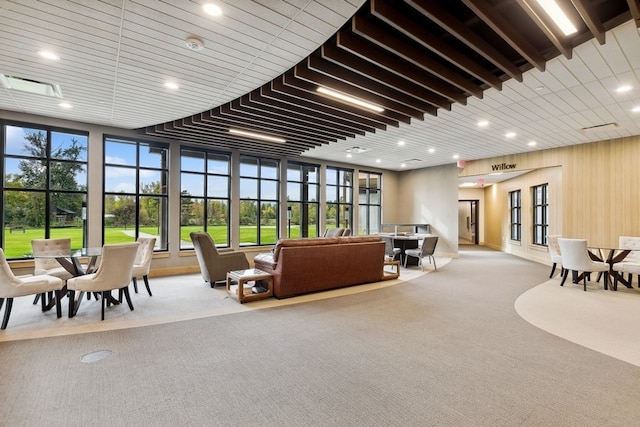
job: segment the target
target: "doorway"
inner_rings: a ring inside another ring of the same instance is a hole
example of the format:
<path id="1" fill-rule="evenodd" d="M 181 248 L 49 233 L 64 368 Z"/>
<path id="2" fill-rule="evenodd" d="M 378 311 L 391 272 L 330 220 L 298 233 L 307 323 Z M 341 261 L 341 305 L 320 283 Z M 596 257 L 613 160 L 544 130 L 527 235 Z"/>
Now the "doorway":
<path id="1" fill-rule="evenodd" d="M 459 245 L 478 245 L 479 238 L 478 233 L 478 208 L 479 200 L 459 200 L 458 205 L 458 241 Z"/>

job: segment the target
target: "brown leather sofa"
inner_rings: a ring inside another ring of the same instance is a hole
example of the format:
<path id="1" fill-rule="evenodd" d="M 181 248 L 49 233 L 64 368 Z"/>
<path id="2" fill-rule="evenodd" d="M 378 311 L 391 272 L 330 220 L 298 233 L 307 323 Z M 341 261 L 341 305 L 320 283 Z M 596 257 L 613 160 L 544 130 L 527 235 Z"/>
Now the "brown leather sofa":
<path id="1" fill-rule="evenodd" d="M 273 295 L 278 298 L 285 298 L 308 293 L 383 280 L 385 244 L 378 236 L 350 236 L 344 237 L 295 239 L 279 239 L 272 253 L 259 254 L 254 259 L 255 267 L 273 275 Z"/>

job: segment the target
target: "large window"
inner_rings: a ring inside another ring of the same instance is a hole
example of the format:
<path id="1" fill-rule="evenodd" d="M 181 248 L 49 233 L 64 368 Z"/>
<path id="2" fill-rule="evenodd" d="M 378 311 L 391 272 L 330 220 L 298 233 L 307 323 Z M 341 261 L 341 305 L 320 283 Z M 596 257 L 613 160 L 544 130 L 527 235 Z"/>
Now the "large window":
<path id="1" fill-rule="evenodd" d="M 82 248 L 86 243 L 87 152 L 87 134 L 32 125 L 3 124 L 1 130 L 3 146 L 3 160 L 2 243 L 7 258 L 29 257 L 31 253 L 31 239 L 70 237 L 72 248 Z"/>
<path id="2" fill-rule="evenodd" d="M 547 184 L 532 187 L 533 197 L 533 243 L 539 245 L 547 245 L 548 215 L 548 184 Z"/>
<path id="3" fill-rule="evenodd" d="M 510 239 L 516 241 L 521 241 L 521 193 L 520 189 L 515 191 L 509 192 L 510 216 Z"/>
<path id="4" fill-rule="evenodd" d="M 287 236 L 291 238 L 306 237 L 318 237 L 319 186 L 319 166 L 292 162 L 288 162 L 287 167 L 287 213 L 288 225 Z"/>
<path id="5" fill-rule="evenodd" d="M 264 245 L 276 243 L 279 234 L 278 225 L 279 199 L 278 195 L 279 189 L 279 161 L 242 155 L 240 161 L 240 245 Z"/>
<path id="6" fill-rule="evenodd" d="M 381 231 L 381 183 L 382 175 L 378 173 L 360 172 L 359 177 L 359 234 L 373 234 Z"/>
<path id="7" fill-rule="evenodd" d="M 168 145 L 107 137 L 104 143 L 104 208 L 103 237 L 104 243 L 114 243 L 135 241 L 139 236 L 157 237 L 156 249 L 167 250 L 168 240 Z"/>
<path id="8" fill-rule="evenodd" d="M 326 174 L 326 210 L 325 212 L 327 228 L 351 228 L 352 220 L 351 208 L 353 204 L 353 170 L 342 169 L 340 168 L 327 167 Z"/>
<path id="9" fill-rule="evenodd" d="M 190 148 L 181 148 L 181 187 L 180 210 L 180 249 L 194 248 L 189 234 L 193 231 L 205 231 L 210 234 L 217 247 L 228 247 L 230 238 L 229 220 L 230 192 L 230 155 L 226 153 L 220 153 Z"/>

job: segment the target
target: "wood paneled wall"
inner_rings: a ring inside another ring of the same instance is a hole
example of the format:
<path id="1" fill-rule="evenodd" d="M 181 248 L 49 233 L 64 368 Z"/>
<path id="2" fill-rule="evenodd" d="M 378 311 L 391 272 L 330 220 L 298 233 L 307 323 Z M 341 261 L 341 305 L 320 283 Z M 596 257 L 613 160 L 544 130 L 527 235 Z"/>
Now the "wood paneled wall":
<path id="1" fill-rule="evenodd" d="M 491 165 L 506 163 L 516 165 L 515 170 L 532 170 L 530 172 L 505 182 L 489 187 L 485 191 L 485 242 L 488 246 L 534 259 L 548 255 L 540 254 L 540 248 L 530 246 L 531 235 L 530 222 L 532 217 L 530 186 L 548 182 L 550 193 L 550 234 L 560 234 L 566 237 L 586 238 L 591 246 L 617 247 L 619 235 L 640 236 L 640 177 L 637 172 L 640 161 L 640 136 L 630 137 L 599 142 L 467 162 L 459 176 L 471 176 L 492 173 Z M 523 241 L 519 247 L 509 242 L 509 223 L 508 192 L 520 187 L 523 197 Z M 529 222 L 525 229 L 525 220 Z"/>

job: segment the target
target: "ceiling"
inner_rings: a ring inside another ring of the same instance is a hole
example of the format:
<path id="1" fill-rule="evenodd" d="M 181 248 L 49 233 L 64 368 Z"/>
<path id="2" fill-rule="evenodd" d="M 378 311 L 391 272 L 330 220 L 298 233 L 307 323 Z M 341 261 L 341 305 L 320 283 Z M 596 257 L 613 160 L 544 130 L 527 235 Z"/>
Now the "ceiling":
<path id="1" fill-rule="evenodd" d="M 454 154 L 464 161 L 640 134 L 640 114 L 630 111 L 640 105 L 640 8 L 638 0 L 560 0 L 578 32 L 565 38 L 533 0 L 359 0 L 215 1 L 223 10 L 222 17 L 205 16 L 201 1 L 83 0 L 56 1 L 2 0 L 0 4 L 0 74 L 60 85 L 64 101 L 74 108 L 61 109 L 59 99 L 0 88 L 0 109 L 138 130 L 142 135 L 166 137 L 213 148 L 296 158 L 300 156 L 392 170 L 412 169 L 454 163 Z M 315 91 L 321 85 L 367 100 L 384 108 L 383 112 L 372 112 L 327 98 Z M 266 142 L 229 134 L 229 127 L 285 138 L 286 142 Z M 38 57 L 38 50 L 54 50 L 61 58 L 52 62 Z M 200 52 L 189 49 L 184 40 L 195 37 L 205 46 Z M 615 92 L 622 83 L 633 87 L 626 93 Z M 177 84 L 179 89 L 164 88 L 166 81 Z M 488 120 L 487 127 L 477 127 L 478 120 Z"/>

